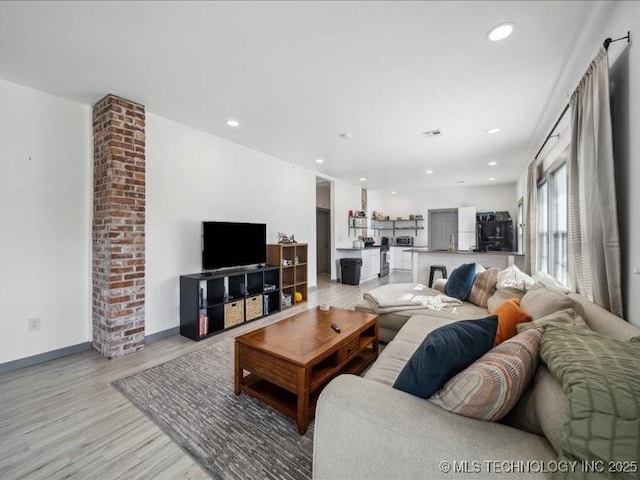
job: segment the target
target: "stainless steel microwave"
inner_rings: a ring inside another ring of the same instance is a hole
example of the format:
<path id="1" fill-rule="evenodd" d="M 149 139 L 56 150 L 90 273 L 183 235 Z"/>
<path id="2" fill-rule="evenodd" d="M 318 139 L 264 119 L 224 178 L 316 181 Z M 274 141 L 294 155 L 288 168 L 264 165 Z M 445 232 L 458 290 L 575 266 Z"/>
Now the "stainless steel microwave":
<path id="1" fill-rule="evenodd" d="M 403 237 L 397 237 L 396 240 L 396 244 L 399 245 L 405 245 L 412 246 L 413 244 L 413 237 L 405 236 L 401 236 Z"/>

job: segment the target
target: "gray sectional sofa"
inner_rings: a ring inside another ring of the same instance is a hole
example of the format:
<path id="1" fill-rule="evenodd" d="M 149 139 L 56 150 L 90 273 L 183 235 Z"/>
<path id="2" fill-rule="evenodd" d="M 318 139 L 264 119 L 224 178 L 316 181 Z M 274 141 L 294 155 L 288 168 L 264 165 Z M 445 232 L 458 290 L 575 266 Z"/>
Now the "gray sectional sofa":
<path id="1" fill-rule="evenodd" d="M 313 471 L 314 479 L 366 479 L 417 478 L 421 479 L 490 478 L 548 478 L 548 462 L 556 461 L 568 401 L 560 385 L 541 363 L 533 383 L 526 395 L 528 403 L 523 409 L 519 403 L 507 418 L 500 422 L 477 420 L 449 412 L 428 401 L 393 388 L 393 383 L 408 360 L 430 331 L 445 324 L 465 318 L 477 318 L 488 315 L 499 298 L 486 309 L 468 305 L 452 314 L 445 311 L 393 312 L 381 315 L 380 329 L 389 341 L 377 360 L 364 376 L 342 375 L 333 380 L 322 392 L 316 410 Z M 640 330 L 577 294 L 560 294 L 539 286 L 522 297 L 522 308 L 530 312 L 534 320 L 551 311 L 569 306 L 582 316 L 593 331 L 624 341 L 640 334 Z M 533 415 L 538 425 L 538 434 L 522 429 Z M 512 296 L 499 291 L 495 295 Z M 366 310 L 366 302 L 357 307 Z"/>

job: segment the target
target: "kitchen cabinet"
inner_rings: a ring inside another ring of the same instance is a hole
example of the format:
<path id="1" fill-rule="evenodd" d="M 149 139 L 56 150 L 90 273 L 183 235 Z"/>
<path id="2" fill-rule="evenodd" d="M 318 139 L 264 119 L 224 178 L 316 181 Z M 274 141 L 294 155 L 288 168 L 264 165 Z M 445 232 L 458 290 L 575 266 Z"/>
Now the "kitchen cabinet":
<path id="1" fill-rule="evenodd" d="M 412 270 L 412 258 L 410 252 L 402 252 L 410 247 L 406 246 L 398 247 L 400 246 L 390 247 L 391 256 L 390 263 L 390 267 L 394 269 L 405 270 Z"/>

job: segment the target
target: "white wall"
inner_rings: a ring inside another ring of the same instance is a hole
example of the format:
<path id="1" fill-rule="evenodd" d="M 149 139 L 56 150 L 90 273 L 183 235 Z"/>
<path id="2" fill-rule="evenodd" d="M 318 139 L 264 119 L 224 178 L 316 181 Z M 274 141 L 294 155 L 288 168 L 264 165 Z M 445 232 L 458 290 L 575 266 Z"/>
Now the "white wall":
<path id="1" fill-rule="evenodd" d="M 0 216 L 2 228 L 0 239 L 0 363 L 91 341 L 90 282 L 91 209 L 92 181 L 91 108 L 0 80 Z M 41 330 L 29 333 L 27 320 L 32 317 L 41 317 Z"/>
<path id="2" fill-rule="evenodd" d="M 383 214 L 389 215 L 392 219 L 398 217 L 407 218 L 412 214 L 422 215 L 424 219 L 422 223 L 424 230 L 420 232 L 414 241 L 415 245 L 428 246 L 428 210 L 432 209 L 453 208 L 468 206 L 475 206 L 477 211 L 508 211 L 515 224 L 517 207 L 516 184 L 502 184 L 483 187 L 459 187 L 431 189 L 420 192 L 399 193 L 394 195 L 387 193 L 381 194 L 384 207 Z"/>
<path id="3" fill-rule="evenodd" d="M 622 254 L 622 277 L 625 318 L 640 327 L 640 296 L 634 294 L 640 290 L 640 275 L 634 273 L 634 268 L 640 269 L 640 252 L 637 247 L 640 243 L 640 190 L 636 186 L 640 180 L 640 136 L 636 134 L 640 129 L 640 49 L 635 45 L 640 29 L 640 2 L 627 1 L 601 5 L 602 11 L 598 11 L 578 41 L 571 62 L 567 63 L 564 73 L 560 77 L 542 122 L 544 134 L 539 134 L 539 145 L 566 103 L 568 97 L 575 89 L 606 37 L 616 38 L 626 35 L 627 31 L 631 31 L 632 43 L 628 45 L 625 40 L 611 44 L 609 50 L 610 78 L 614 85 L 617 106 L 613 115 L 615 152 L 618 213 Z M 526 170 L 518 183 L 518 192 L 524 192 L 526 188 Z"/>
<path id="4" fill-rule="evenodd" d="M 315 173 L 223 139 L 152 114 L 147 112 L 146 130 L 147 178 L 146 251 L 146 335 L 179 326 L 179 275 L 201 271 L 200 233 L 202 220 L 267 223 L 267 242 L 276 244 L 276 232 L 294 233 L 297 242 L 309 244 L 309 288 L 316 285 L 316 265 L 315 218 L 316 194 Z M 220 248 L 225 248 L 225 244 L 234 239 L 220 239 Z"/>

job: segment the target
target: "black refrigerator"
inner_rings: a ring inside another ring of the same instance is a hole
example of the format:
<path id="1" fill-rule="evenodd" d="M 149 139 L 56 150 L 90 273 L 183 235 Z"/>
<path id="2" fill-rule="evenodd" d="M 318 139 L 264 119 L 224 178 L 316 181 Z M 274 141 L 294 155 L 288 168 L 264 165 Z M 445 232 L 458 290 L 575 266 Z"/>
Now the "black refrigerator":
<path id="1" fill-rule="evenodd" d="M 513 242 L 514 236 L 512 220 L 491 220 L 487 221 L 477 221 L 477 243 L 479 251 L 513 251 Z"/>

